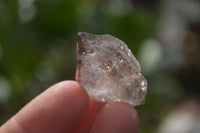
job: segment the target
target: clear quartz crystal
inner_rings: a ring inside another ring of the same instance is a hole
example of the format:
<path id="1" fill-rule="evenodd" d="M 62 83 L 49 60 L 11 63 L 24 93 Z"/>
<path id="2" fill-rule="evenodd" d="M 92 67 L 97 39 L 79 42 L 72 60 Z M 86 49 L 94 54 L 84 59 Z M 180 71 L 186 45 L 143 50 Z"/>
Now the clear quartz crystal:
<path id="1" fill-rule="evenodd" d="M 126 102 L 134 106 L 137 105 L 144 104 L 147 91 L 147 82 L 141 73 L 141 68 L 138 62 L 127 46 L 124 42 L 108 34 L 104 35 L 97 35 L 89 33 L 79 32 L 78 35 L 77 58 L 77 62 L 76 79 L 80 84 L 82 86 L 86 89 L 90 97 L 97 101 L 104 102 L 121 101 Z"/>

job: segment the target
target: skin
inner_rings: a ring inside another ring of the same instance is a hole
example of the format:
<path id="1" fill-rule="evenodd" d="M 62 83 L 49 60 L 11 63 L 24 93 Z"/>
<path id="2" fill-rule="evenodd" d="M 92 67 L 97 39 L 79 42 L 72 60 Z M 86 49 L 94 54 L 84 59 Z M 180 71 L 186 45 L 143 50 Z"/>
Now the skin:
<path id="1" fill-rule="evenodd" d="M 90 99 L 84 88 L 81 87 L 77 82 L 73 81 L 63 81 L 51 87 L 38 96 L 30 102 L 24 107 L 15 115 L 3 125 L 0 128 L 0 133 L 137 133 L 139 126 L 139 118 L 135 109 L 126 103 L 120 102 L 114 102 L 106 104 L 100 103 Z"/>

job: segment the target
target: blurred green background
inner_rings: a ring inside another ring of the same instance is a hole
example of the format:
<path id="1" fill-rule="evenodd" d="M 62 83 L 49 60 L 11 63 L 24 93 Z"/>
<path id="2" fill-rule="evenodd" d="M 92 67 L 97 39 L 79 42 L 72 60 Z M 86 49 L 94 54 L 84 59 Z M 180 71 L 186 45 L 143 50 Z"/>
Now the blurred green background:
<path id="1" fill-rule="evenodd" d="M 140 128 L 139 133 L 168 133 L 166 132 L 175 133 L 198 133 L 200 125 L 200 106 L 199 102 L 200 92 L 200 2 L 196 0 L 102 0 L 0 0 L 0 126 L 28 102 L 51 85 L 63 80 L 74 80 L 76 67 L 76 51 L 77 33 L 81 31 L 99 34 L 110 34 L 126 42 L 142 66 L 142 71 L 148 81 L 148 93 L 145 105 L 136 107 L 140 116 Z M 179 116 L 183 112 L 186 114 Z M 187 124 L 189 119 L 190 125 Z"/>

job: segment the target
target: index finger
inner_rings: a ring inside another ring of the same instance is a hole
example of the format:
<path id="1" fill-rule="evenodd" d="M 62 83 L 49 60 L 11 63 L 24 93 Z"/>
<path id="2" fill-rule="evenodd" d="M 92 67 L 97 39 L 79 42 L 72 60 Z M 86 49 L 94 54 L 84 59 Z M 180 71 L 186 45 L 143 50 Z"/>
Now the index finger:
<path id="1" fill-rule="evenodd" d="M 55 133 L 70 132 L 75 126 L 80 121 L 87 111 L 89 106 L 89 98 L 87 94 L 83 88 L 76 82 L 72 81 L 64 81 L 53 86 L 48 89 L 29 103 L 13 117 L 6 123 L 0 128 L 0 132 L 3 133 Z"/>

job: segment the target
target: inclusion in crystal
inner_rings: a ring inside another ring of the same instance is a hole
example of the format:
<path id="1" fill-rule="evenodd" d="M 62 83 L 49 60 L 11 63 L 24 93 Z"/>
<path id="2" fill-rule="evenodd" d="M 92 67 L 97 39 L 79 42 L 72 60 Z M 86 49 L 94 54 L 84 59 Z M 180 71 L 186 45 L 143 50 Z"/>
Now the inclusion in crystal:
<path id="1" fill-rule="evenodd" d="M 78 34 L 77 57 L 77 62 L 76 79 L 80 85 L 84 87 L 88 93 L 90 97 L 97 101 L 104 102 L 121 101 L 126 102 L 134 106 L 144 104 L 147 91 L 147 81 L 141 73 L 141 68 L 138 62 L 127 46 L 124 42 L 108 34 L 104 35 L 97 35 L 89 33 L 79 32 Z"/>

